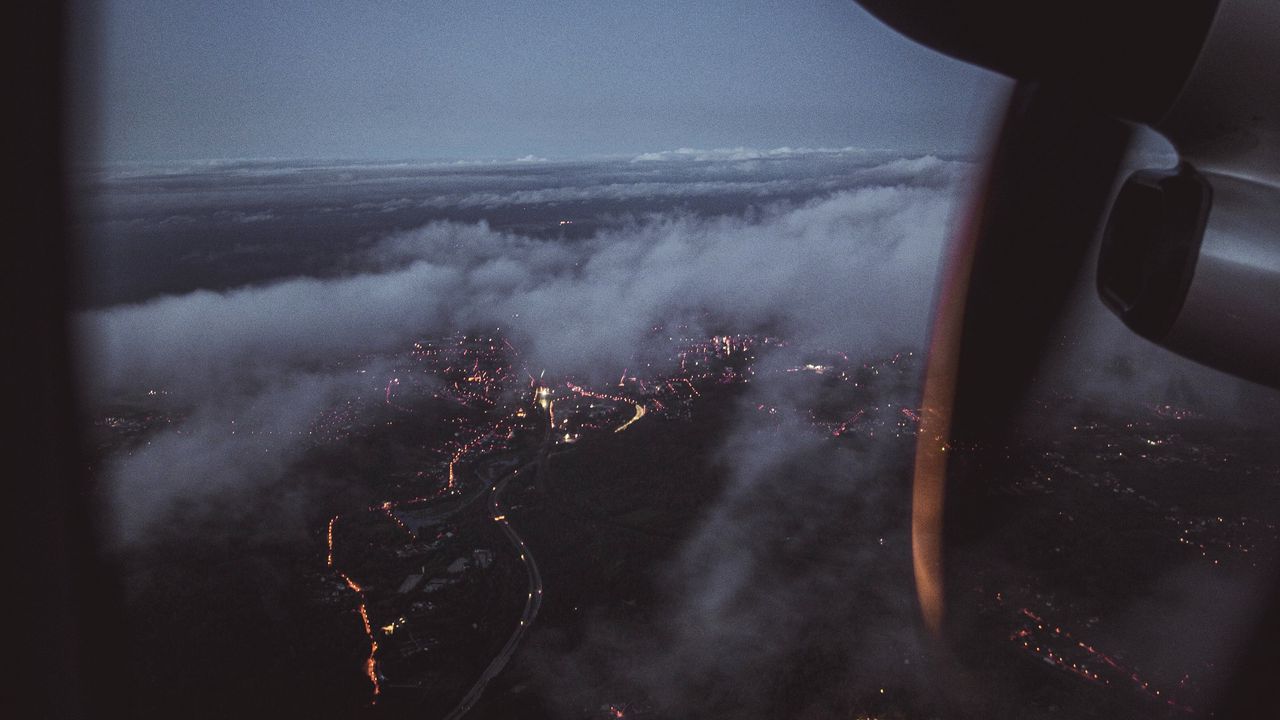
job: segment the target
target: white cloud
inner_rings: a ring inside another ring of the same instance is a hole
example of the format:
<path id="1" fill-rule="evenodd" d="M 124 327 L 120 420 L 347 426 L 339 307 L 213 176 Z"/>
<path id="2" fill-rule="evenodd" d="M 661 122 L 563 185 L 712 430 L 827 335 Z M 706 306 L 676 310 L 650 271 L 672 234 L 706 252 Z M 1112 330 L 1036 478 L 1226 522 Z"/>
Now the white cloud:
<path id="1" fill-rule="evenodd" d="M 780 158 L 819 154 L 853 156 L 869 156 L 877 153 L 883 155 L 885 151 L 871 151 L 864 148 L 849 147 L 837 148 L 794 148 L 784 147 L 769 149 L 760 149 L 744 147 L 707 149 L 683 148 L 672 150 L 641 153 L 633 158 L 633 162 L 653 162 L 682 160 L 707 161 L 737 161 L 770 158 Z"/>
<path id="2" fill-rule="evenodd" d="M 923 336 L 934 274 L 956 189 L 955 167 L 940 161 L 923 159 L 913 170 L 917 185 L 877 186 L 834 193 L 797 206 L 779 205 L 742 217 L 703 218 L 678 214 L 643 218 L 630 225 L 575 242 L 541 241 L 492 230 L 484 224 L 435 223 L 385 238 L 359 259 L 360 273 L 330 279 L 298 278 L 223 292 L 200 291 L 89 312 L 80 319 L 83 374 L 97 397 L 150 387 L 165 388 L 195 406 L 183 437 L 163 436 L 130 457 L 109 464 L 123 528 L 144 528 L 176 503 L 276 482 L 295 447 L 289 440 L 313 404 L 286 399 L 300 411 L 274 415 L 275 400 L 291 393 L 320 398 L 319 381 L 297 381 L 338 358 L 403 349 L 420 336 L 469 327 L 502 327 L 533 365 L 555 373 L 608 376 L 645 353 L 649 330 L 655 323 L 720 321 L 739 328 L 770 326 L 801 341 L 861 351 L 888 345 L 918 344 Z M 276 428 L 273 451 L 242 467 L 243 446 L 207 430 L 231 415 Z M 176 480 L 183 475 L 208 479 L 191 482 Z"/>

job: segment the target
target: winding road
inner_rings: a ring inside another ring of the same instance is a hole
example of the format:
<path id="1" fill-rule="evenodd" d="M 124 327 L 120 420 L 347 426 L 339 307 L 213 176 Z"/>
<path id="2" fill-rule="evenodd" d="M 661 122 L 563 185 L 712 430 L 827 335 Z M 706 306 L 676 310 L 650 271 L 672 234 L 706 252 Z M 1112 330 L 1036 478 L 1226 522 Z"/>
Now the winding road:
<path id="1" fill-rule="evenodd" d="M 490 488 L 490 507 L 492 519 L 499 524 L 504 533 L 513 544 L 526 569 L 529 583 L 527 599 L 518 625 L 499 653 L 489 664 L 476 682 L 453 710 L 445 716 L 445 720 L 457 720 L 465 715 L 481 697 L 488 684 L 501 672 L 514 654 L 522 637 L 532 624 L 541 606 L 543 586 L 536 562 L 524 541 L 510 524 L 500 502 L 501 495 L 510 480 L 518 474 L 518 470 L 505 476 Z M 546 407 L 548 415 L 547 427 L 539 453 L 540 459 L 538 470 L 543 471 L 546 457 L 551 443 L 551 402 Z"/>

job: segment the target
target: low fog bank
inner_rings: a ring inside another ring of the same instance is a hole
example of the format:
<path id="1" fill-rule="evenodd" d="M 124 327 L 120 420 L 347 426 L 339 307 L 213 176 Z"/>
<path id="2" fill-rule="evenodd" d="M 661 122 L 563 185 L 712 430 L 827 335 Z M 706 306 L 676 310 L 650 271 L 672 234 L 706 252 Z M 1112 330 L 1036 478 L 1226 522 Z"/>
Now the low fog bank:
<path id="1" fill-rule="evenodd" d="M 109 484 L 116 488 L 122 536 L 134 541 L 173 503 L 246 484 L 269 488 L 288 463 L 254 461 L 265 468 L 251 473 L 215 471 L 243 452 L 199 430 L 227 421 L 277 427 L 271 457 L 288 458 L 314 404 L 298 387 L 312 385 L 335 361 L 362 362 L 381 353 L 403 351 L 414 339 L 461 329 L 498 329 L 518 346 L 530 368 L 604 379 L 635 361 L 668 362 L 649 343 L 652 327 L 687 325 L 692 333 L 767 329 L 800 344 L 861 354 L 923 345 L 941 249 L 957 201 L 970 191 L 971 164 L 927 156 L 858 163 L 859 188 L 824 193 L 804 202 L 769 201 L 746 214 L 708 217 L 681 211 L 648 214 L 574 242 L 532 238 L 485 224 L 442 221 L 384 235 L 347 256 L 347 272 L 337 277 L 295 277 L 224 291 L 201 290 L 85 312 L 79 319 L 82 381 L 96 403 L 137 396 L 149 389 L 166 391 L 193 410 L 181 437 L 162 437 L 109 465 Z M 1068 388 L 1084 401 L 1103 404 L 1189 402 L 1232 411 L 1257 399 L 1247 386 L 1173 357 L 1133 336 L 1086 294 L 1064 350 L 1045 376 L 1047 385 Z M 711 160 L 690 161 L 691 150 L 629 162 L 639 168 L 670 165 L 668 175 L 797 174 L 797 169 L 751 170 L 742 163 L 846 163 L 843 153 L 724 151 Z M 178 442 L 187 458 L 207 458 L 186 471 L 163 459 Z M 303 396 L 296 400 L 264 401 L 284 388 Z M 562 178 L 540 181 L 546 187 L 589 186 Z M 166 182 L 199 183 L 183 173 Z"/>
<path id="2" fill-rule="evenodd" d="M 699 326 L 714 317 L 719 327 L 773 331 L 816 346 L 861 350 L 921 343 L 940 249 L 964 167 L 927 157 L 907 162 L 918 181 L 831 193 L 803 203 L 769 205 L 746 217 L 699 217 L 678 212 L 645 218 L 580 242 L 547 242 L 475 224 L 440 222 L 387 236 L 352 260 L 353 273 L 337 278 L 298 278 L 222 292 L 201 291 L 87 312 L 79 319 L 82 377 L 91 397 L 103 402 L 159 389 L 194 408 L 180 435 L 162 437 L 109 465 L 121 537 L 131 542 L 143 539 L 148 523 L 164 517 L 165 508 L 249 484 L 268 488 L 284 469 L 307 419 L 323 392 L 303 392 L 298 375 L 319 372 L 335 361 L 405 350 L 417 338 L 464 329 L 500 328 L 521 350 L 530 367 L 587 378 L 610 377 L 638 357 L 667 362 L 648 347 L 654 325 L 688 325 L 692 334 L 713 331 Z M 275 427 L 273 460 L 254 461 L 254 471 L 226 470 L 244 450 L 202 430 L 233 419 L 242 424 Z"/>

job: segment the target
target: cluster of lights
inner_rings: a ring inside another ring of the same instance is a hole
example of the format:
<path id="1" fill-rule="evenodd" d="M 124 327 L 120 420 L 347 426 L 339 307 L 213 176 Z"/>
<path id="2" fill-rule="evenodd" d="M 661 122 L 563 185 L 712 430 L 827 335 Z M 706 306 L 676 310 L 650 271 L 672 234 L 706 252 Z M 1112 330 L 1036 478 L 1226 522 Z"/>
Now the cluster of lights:
<path id="1" fill-rule="evenodd" d="M 1050 639 L 1060 639 L 1068 642 L 1069 646 L 1085 653 L 1086 657 L 1132 683 L 1139 691 L 1155 701 L 1162 703 L 1173 709 L 1190 714 L 1194 712 L 1192 708 L 1179 703 L 1160 690 L 1154 688 L 1135 671 L 1125 667 L 1112 657 L 1081 640 L 1074 638 L 1071 633 L 1058 626 L 1052 626 L 1043 618 L 1027 608 L 1022 608 L 1020 613 L 1032 623 L 1034 627 L 1023 627 L 1011 635 L 1010 640 L 1020 643 L 1022 649 L 1035 655 L 1048 663 L 1093 683 L 1110 686 L 1111 682 L 1085 663 L 1071 661 L 1048 646 L 1047 641 L 1036 641 L 1035 636 L 1037 631 L 1048 635 Z"/>
<path id="2" fill-rule="evenodd" d="M 525 368 L 515 373 L 508 358 L 520 355 L 507 339 L 456 337 L 451 343 L 416 342 L 410 355 L 425 366 L 420 373 L 433 373 L 445 380 L 443 391 L 464 406 L 498 418 L 475 425 L 470 415 L 457 418 L 458 427 L 455 439 L 446 445 L 448 462 L 441 494 L 460 493 L 460 464 L 505 445 L 514 438 L 516 429 L 525 425 L 530 414 L 525 403 L 509 404 L 511 380 L 527 374 L 533 389 L 533 402 L 546 411 L 551 430 L 563 425 L 586 404 L 573 404 L 557 418 L 553 390 Z M 650 411 L 665 412 L 667 404 L 685 402 L 701 396 L 700 383 L 747 382 L 751 357 L 743 357 L 749 368 L 743 372 L 731 363 L 715 362 L 717 358 L 744 356 L 757 344 L 783 343 L 744 335 L 719 335 L 706 340 L 680 339 L 680 371 L 667 377 L 623 370 L 615 386 L 622 391 L 590 388 L 562 379 L 567 391 L 579 397 L 634 407 L 634 414 L 611 430 L 622 433 Z M 373 687 L 374 700 L 380 695 L 379 646 L 369 614 L 364 588 L 335 566 L 334 531 L 339 516 L 335 515 L 328 522 L 326 563 L 360 599 L 359 612 L 370 650 L 363 669 Z M 413 533 L 394 511 L 402 505 L 431 501 L 433 496 L 383 501 L 367 509 L 381 513 L 406 532 Z M 381 400 L 392 406 L 405 378 L 417 377 L 418 370 L 401 368 L 388 378 Z M 378 628 L 382 637 L 390 636 L 407 621 L 403 618 Z M 494 505 L 492 520 L 505 526 L 508 518 Z M 836 436 L 860 417 L 861 411 L 835 431 Z M 615 717 L 623 717 L 624 705 L 610 706 Z M 582 429 L 607 430 L 584 421 Z M 522 542 L 518 542 L 521 560 L 528 562 Z M 435 472 L 418 472 L 418 478 L 430 479 Z M 560 433 L 556 436 L 577 439 L 576 433 Z M 634 398 L 627 388 L 638 390 Z M 500 405 L 508 411 L 498 413 Z M 348 412 L 355 412 L 350 402 Z"/>

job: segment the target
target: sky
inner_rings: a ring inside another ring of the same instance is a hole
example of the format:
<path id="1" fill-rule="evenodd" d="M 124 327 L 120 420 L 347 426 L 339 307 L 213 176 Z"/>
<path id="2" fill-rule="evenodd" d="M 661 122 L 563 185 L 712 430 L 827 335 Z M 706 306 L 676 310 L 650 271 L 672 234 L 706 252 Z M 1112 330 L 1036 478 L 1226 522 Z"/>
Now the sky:
<path id="1" fill-rule="evenodd" d="M 77 14 L 78 52 L 71 65 L 74 85 L 84 89 L 77 157 L 111 162 L 241 158 L 429 159 L 446 158 L 589 157 L 682 148 L 866 147 L 935 152 L 965 152 L 978 147 L 1007 80 L 915 45 L 872 18 L 850 0 L 618 3 L 584 0 L 342 3 L 323 0 L 225 0 L 215 3 L 180 0 L 116 0 Z"/>

